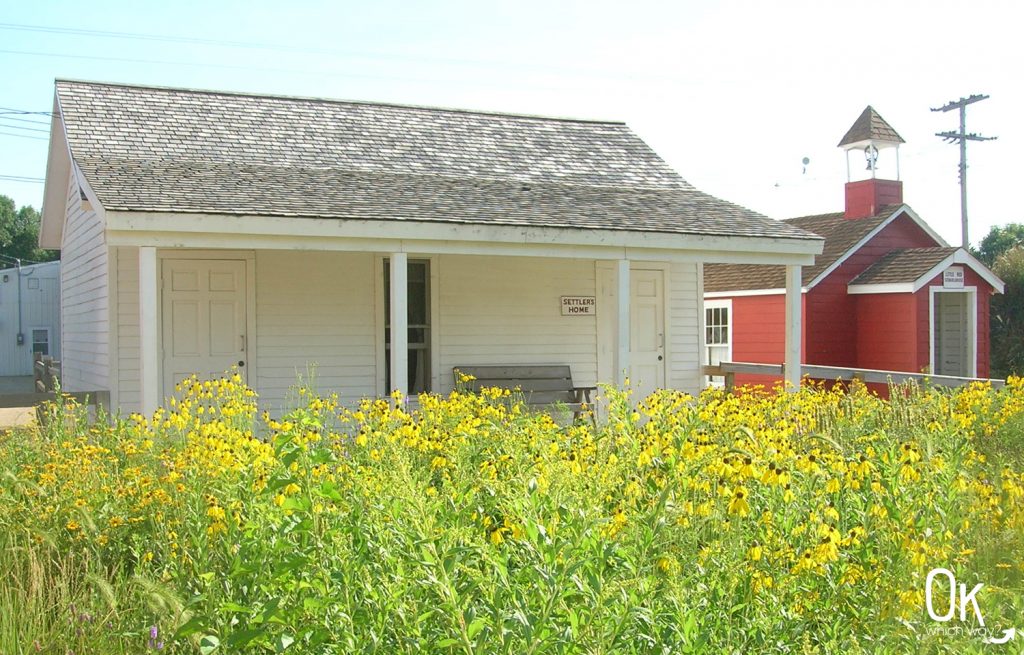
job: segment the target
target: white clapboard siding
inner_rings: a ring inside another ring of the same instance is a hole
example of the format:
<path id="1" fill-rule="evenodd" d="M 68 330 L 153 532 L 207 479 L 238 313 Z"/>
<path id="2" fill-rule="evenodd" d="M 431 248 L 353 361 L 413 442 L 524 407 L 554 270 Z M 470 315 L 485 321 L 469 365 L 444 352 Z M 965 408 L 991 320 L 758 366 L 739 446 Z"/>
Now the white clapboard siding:
<path id="1" fill-rule="evenodd" d="M 140 345 L 138 274 L 139 270 L 138 249 L 133 247 L 122 247 L 114 249 L 112 255 L 116 262 L 116 285 L 117 295 L 115 319 L 116 323 L 117 344 L 116 351 L 117 381 L 111 403 L 125 412 L 139 411 L 141 405 L 140 392 Z"/>
<path id="2" fill-rule="evenodd" d="M 439 269 L 439 313 L 440 357 L 441 391 L 451 390 L 453 384 L 452 367 L 462 365 L 515 364 L 561 364 L 570 366 L 574 382 L 580 385 L 594 384 L 597 376 L 597 324 L 594 316 L 561 316 L 560 297 L 566 295 L 595 296 L 594 262 L 590 260 L 560 260 L 547 258 L 446 256 L 437 258 Z"/>
<path id="3" fill-rule="evenodd" d="M 670 347 L 667 383 L 670 388 L 696 394 L 700 391 L 701 381 L 699 361 L 699 301 L 697 264 L 673 263 L 669 271 L 669 290 L 667 314 L 669 322 Z"/>
<path id="4" fill-rule="evenodd" d="M 68 391 L 108 389 L 109 355 L 109 315 L 108 310 L 109 288 L 108 250 L 106 246 L 103 222 L 96 212 L 82 205 L 79 187 L 73 175 L 68 189 L 67 212 L 61 245 L 62 385 Z"/>
<path id="5" fill-rule="evenodd" d="M 290 390 L 313 373 L 318 391 L 340 393 L 347 405 L 375 393 L 376 366 L 375 357 L 373 259 L 372 255 L 326 252 L 257 251 L 255 261 L 256 333 L 250 343 L 256 352 L 250 352 L 250 364 L 257 378 L 248 381 L 259 393 L 261 406 L 276 412 L 292 403 Z M 135 248 L 120 248 L 118 254 L 118 309 L 119 369 L 118 404 L 123 411 L 135 411 L 139 404 L 138 256 Z"/>
<path id="6" fill-rule="evenodd" d="M 350 405 L 360 398 L 374 395 L 376 390 L 376 349 L 374 290 L 374 257 L 370 254 L 325 252 L 257 251 L 256 258 L 257 389 L 263 406 L 275 411 L 289 404 L 289 390 L 310 372 L 315 372 L 315 387 L 322 392 L 338 392 L 345 404 Z"/>

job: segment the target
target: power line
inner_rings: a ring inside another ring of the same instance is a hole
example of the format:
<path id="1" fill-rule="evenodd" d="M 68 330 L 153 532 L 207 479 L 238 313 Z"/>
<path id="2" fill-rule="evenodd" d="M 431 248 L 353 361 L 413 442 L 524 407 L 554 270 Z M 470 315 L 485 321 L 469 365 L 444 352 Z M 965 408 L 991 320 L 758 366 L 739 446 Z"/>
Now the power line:
<path id="1" fill-rule="evenodd" d="M 0 253 L 0 259 L 6 259 L 10 263 L 17 265 L 22 264 L 29 264 L 31 265 L 45 263 L 34 260 L 22 258 L 16 258 Z"/>
<path id="2" fill-rule="evenodd" d="M 0 174 L 0 180 L 13 181 L 18 182 L 37 183 L 41 183 L 46 182 L 44 178 L 33 177 L 13 175 Z"/>
<path id="3" fill-rule="evenodd" d="M 18 125 L 13 125 L 0 122 L 0 127 L 8 129 L 14 129 L 34 132 L 49 133 L 50 130 L 46 130 L 38 128 L 26 127 Z M 5 121 L 10 119 L 0 118 L 0 121 Z"/>
<path id="4" fill-rule="evenodd" d="M 15 137 L 18 137 L 26 139 L 45 141 L 50 140 L 46 137 L 38 137 L 30 135 L 0 131 L 0 135 Z"/>
<path id="5" fill-rule="evenodd" d="M 14 112 L 6 112 L 0 111 L 0 120 L 21 122 L 31 124 L 42 125 L 47 126 L 51 124 L 47 121 L 41 121 L 29 119 L 19 118 L 7 115 Z"/>
<path id="6" fill-rule="evenodd" d="M 44 111 L 33 111 L 4 107 L 0 107 L 0 114 L 36 115 L 52 116 L 52 112 Z"/>
<path id="7" fill-rule="evenodd" d="M 523 66 L 519 63 L 412 55 L 402 55 L 380 52 L 361 52 L 324 48 L 293 46 L 272 43 L 229 40 L 147 33 L 95 30 L 54 26 L 8 23 L 0 23 L 0 29 L 104 38 L 109 38 L 233 48 L 253 49 L 306 54 L 329 55 L 388 60 L 445 63 L 465 65 L 488 65 Z M 547 65 L 537 65 L 530 67 L 548 69 Z"/>
<path id="8" fill-rule="evenodd" d="M 264 73 L 282 73 L 292 75 L 296 74 L 350 78 L 425 83 L 464 83 L 465 80 L 386 75 L 353 73 L 332 70 L 272 68 L 202 62 L 189 62 L 75 54 L 0 49 L 0 54 L 12 54 L 56 58 L 141 64 L 180 66 L 250 71 Z M 472 82 L 476 86 L 482 86 L 506 88 L 506 85 L 496 82 Z M 565 90 L 566 86 L 550 86 L 530 85 L 530 88 L 540 89 Z"/>
<path id="9" fill-rule="evenodd" d="M 407 55 L 379 52 L 367 52 L 349 51 L 327 48 L 292 46 L 274 43 L 238 41 L 146 33 L 95 30 L 54 26 L 7 23 L 0 23 L 0 30 L 30 31 L 44 33 L 147 41 L 158 42 L 295 53 L 391 61 L 450 64 L 464 66 L 478 66 L 499 67 L 550 72 L 553 68 L 550 63 L 531 64 L 523 61 L 505 61 L 432 56 L 419 54 Z M 637 79 L 671 79 L 660 76 L 643 75 L 632 71 L 618 75 L 610 75 L 607 69 L 557 67 L 559 71 L 594 76 L 604 79 L 616 78 Z M 78 58 L 96 58 L 83 55 Z M 112 61 L 137 61 L 115 59 Z M 297 72 L 286 70 L 280 72 Z"/>

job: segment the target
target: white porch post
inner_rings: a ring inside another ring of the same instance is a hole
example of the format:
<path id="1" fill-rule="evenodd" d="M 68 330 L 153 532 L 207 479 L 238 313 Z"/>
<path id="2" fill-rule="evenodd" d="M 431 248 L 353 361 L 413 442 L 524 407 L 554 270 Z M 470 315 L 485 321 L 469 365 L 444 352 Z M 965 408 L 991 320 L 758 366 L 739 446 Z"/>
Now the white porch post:
<path id="1" fill-rule="evenodd" d="M 159 406 L 159 391 L 160 385 L 159 368 L 158 283 L 158 263 L 155 247 L 144 246 L 139 248 L 139 277 L 140 345 L 140 382 L 141 412 L 146 416 L 150 416 Z"/>
<path id="2" fill-rule="evenodd" d="M 408 262 L 406 253 L 391 253 L 390 258 L 390 373 L 391 388 L 387 391 L 399 390 L 403 397 L 408 394 L 408 310 L 407 278 Z"/>
<path id="3" fill-rule="evenodd" d="M 630 335 L 630 262 L 626 258 L 617 261 L 617 315 L 616 326 L 617 342 L 615 363 L 616 367 L 616 383 L 621 389 L 625 384 L 625 379 L 629 376 L 630 364 L 630 348 L 631 344 Z"/>
<path id="4" fill-rule="evenodd" d="M 800 265 L 786 265 L 785 319 L 785 353 L 784 358 L 785 380 L 790 391 L 795 391 L 799 389 L 801 377 L 802 315 L 802 298 L 801 291 L 802 281 Z"/>

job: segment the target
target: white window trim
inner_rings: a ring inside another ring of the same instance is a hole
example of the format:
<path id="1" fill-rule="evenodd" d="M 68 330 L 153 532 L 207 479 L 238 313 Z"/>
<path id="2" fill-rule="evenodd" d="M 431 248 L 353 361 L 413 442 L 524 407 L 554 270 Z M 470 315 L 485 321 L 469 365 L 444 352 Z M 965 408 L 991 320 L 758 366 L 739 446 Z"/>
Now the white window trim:
<path id="1" fill-rule="evenodd" d="M 46 342 L 47 344 L 47 356 L 53 356 L 53 350 L 52 331 L 50 327 L 44 326 L 36 326 L 29 329 L 30 343 L 30 348 L 34 355 L 34 349 L 35 343 L 34 336 L 34 332 L 38 330 L 46 332 L 47 338 Z"/>
<path id="2" fill-rule="evenodd" d="M 785 295 L 785 288 L 770 288 L 766 289 L 742 290 L 707 292 L 703 294 L 706 302 L 708 301 L 726 298 L 741 297 Z M 809 287 L 801 287 L 801 294 L 807 294 Z"/>
<path id="3" fill-rule="evenodd" d="M 707 309 L 723 308 L 727 310 L 727 322 L 726 330 L 727 338 L 727 348 L 725 361 L 732 361 L 733 353 L 733 333 L 734 319 L 733 304 L 731 299 L 715 299 L 704 301 L 701 313 L 701 357 L 704 365 L 709 365 L 707 349 L 712 345 L 706 342 L 705 334 L 707 326 L 706 321 Z M 711 386 L 711 376 L 702 376 L 703 382 L 705 387 Z"/>
<path id="4" fill-rule="evenodd" d="M 929 288 L 929 372 L 935 373 L 935 310 L 936 306 L 935 297 L 937 293 L 961 293 L 968 294 L 968 354 L 969 360 L 968 377 L 977 377 L 978 342 L 977 323 L 977 287 L 967 286 L 961 289 L 951 289 L 935 286 Z"/>
<path id="5" fill-rule="evenodd" d="M 431 321 L 430 322 L 430 385 L 431 393 L 441 393 L 440 348 L 440 330 L 439 257 L 434 255 L 415 255 L 409 254 L 409 261 L 427 261 L 428 265 Z M 388 290 L 384 288 L 384 264 L 389 258 L 386 254 L 373 257 L 375 297 L 376 391 L 377 397 L 383 397 L 390 393 L 385 387 L 385 354 L 387 345 L 384 338 L 385 324 L 385 303 Z"/>

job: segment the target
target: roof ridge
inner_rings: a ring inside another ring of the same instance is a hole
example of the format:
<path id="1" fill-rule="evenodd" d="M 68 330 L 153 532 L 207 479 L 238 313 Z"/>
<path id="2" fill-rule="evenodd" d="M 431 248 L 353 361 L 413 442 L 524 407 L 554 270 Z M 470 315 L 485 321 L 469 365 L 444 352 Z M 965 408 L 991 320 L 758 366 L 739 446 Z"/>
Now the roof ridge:
<path id="1" fill-rule="evenodd" d="M 258 98 L 274 100 L 286 100 L 337 105 L 352 105 L 372 107 L 386 107 L 422 111 L 452 113 L 546 121 L 623 126 L 628 127 L 624 120 L 607 120 L 494 111 L 389 102 L 328 98 L 324 97 L 261 93 L 158 85 L 150 85 L 122 82 L 111 82 L 57 77 L 54 81 L 58 83 L 82 84 L 92 86 L 125 88 L 158 91 L 183 92 L 207 95 Z"/>

